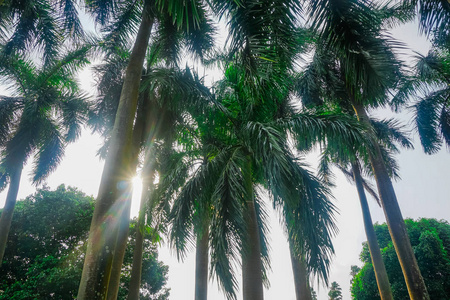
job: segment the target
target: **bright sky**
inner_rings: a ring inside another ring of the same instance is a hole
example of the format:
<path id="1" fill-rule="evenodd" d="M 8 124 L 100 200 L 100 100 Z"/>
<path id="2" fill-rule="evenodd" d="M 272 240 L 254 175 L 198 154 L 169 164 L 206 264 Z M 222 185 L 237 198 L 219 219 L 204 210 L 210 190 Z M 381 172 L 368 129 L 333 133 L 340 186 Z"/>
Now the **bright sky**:
<path id="1" fill-rule="evenodd" d="M 416 150 L 403 151 L 398 157 L 402 180 L 394 183 L 397 196 L 404 218 L 414 218 L 425 217 L 450 220 L 450 185 L 448 173 L 450 166 L 450 156 L 446 148 L 434 156 L 424 155 L 417 136 L 414 136 Z M 336 253 L 331 270 L 330 282 L 337 281 L 342 288 L 344 299 L 349 299 L 350 265 L 361 265 L 359 258 L 362 242 L 366 240 L 357 192 L 355 187 L 347 182 L 345 178 L 336 171 L 338 187 L 333 191 L 340 214 L 336 219 L 340 232 L 334 240 Z M 65 158 L 57 169 L 45 183 L 53 189 L 62 183 L 77 187 L 85 193 L 96 196 L 104 164 L 95 155 L 102 142 L 98 136 L 92 135 L 86 130 L 77 143 L 68 146 Z M 271 286 L 265 293 L 265 299 L 295 299 L 293 279 L 287 243 L 274 213 L 271 213 L 271 245 L 272 271 L 269 275 Z M 178 263 L 175 257 L 163 244 L 160 251 L 160 259 L 169 266 L 169 280 L 168 285 L 171 289 L 171 299 L 194 299 L 194 267 L 195 253 L 191 253 L 184 263 Z M 429 46 L 422 36 L 418 38 L 416 26 L 412 24 L 393 31 L 395 37 L 407 43 L 415 50 L 425 54 Z M 32 162 L 28 161 L 23 173 L 18 198 L 22 199 L 36 190 L 30 183 L 29 178 Z M 369 200 L 373 221 L 381 223 L 385 222 L 384 214 L 374 201 Z M 91 73 L 86 69 L 81 75 L 83 87 L 91 91 L 93 84 Z M 217 285 L 213 284 L 209 287 L 208 299 L 225 299 L 218 291 Z M 315 287 L 320 300 L 327 300 L 328 289 L 322 286 Z M 4 206 L 7 189 L 0 194 L 0 207 Z M 398 117 L 406 123 L 411 119 L 405 112 Z M 308 162 L 314 166 L 316 162 L 314 155 L 309 155 Z M 139 203 L 136 199 L 132 214 L 136 216 Z M 383 117 L 391 114 L 387 111 L 376 114 Z M 266 205 L 267 211 L 272 211 L 270 203 Z M 0 95 L 5 94 L 0 85 Z M 239 293 L 238 299 L 243 299 Z"/>

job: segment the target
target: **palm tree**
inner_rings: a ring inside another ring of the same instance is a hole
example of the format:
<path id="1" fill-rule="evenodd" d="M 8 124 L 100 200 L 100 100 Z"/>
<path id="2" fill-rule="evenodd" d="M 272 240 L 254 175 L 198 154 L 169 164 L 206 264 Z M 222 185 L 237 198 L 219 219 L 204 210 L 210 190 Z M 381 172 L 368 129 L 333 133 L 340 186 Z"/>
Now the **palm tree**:
<path id="1" fill-rule="evenodd" d="M 380 204 L 377 193 L 373 189 L 370 184 L 363 179 L 361 172 L 361 165 L 364 165 L 364 172 L 371 175 L 373 174 L 366 153 L 354 153 L 350 150 L 347 157 L 337 156 L 333 147 L 328 147 L 322 154 L 320 174 L 327 181 L 331 176 L 329 162 L 333 162 L 348 178 L 353 180 L 356 185 L 362 209 L 364 225 L 376 278 L 381 298 L 384 299 L 393 299 L 389 281 L 373 226 L 365 191 L 366 190 L 376 199 L 378 204 Z M 380 120 L 371 119 L 372 126 L 375 130 L 377 139 L 380 145 L 383 145 L 382 150 L 383 155 L 390 177 L 399 178 L 398 171 L 398 167 L 392 154 L 400 152 L 394 142 L 395 142 L 406 148 L 412 148 L 413 146 L 397 122 L 391 119 L 384 120 Z"/>
<path id="2" fill-rule="evenodd" d="M 367 107 L 378 107 L 387 104 L 388 89 L 396 85 L 400 77 L 399 66 L 392 49 L 394 42 L 387 39 L 383 26 L 383 20 L 378 12 L 382 11 L 377 6 L 365 1 L 340 1 L 328 0 L 311 3 L 311 14 L 315 16 L 313 22 L 316 27 L 321 26 L 321 36 L 324 44 L 335 57 L 331 59 L 331 64 L 334 68 L 335 77 L 342 81 L 344 89 L 335 92 L 346 96 L 347 107 L 352 107 L 361 123 L 370 129 L 371 124 L 366 111 Z M 395 192 L 386 167 L 379 144 L 372 138 L 371 146 L 367 150 L 376 180 L 381 201 L 394 245 L 400 262 L 411 299 L 429 299 L 428 294 L 410 243 Z"/>
<path id="3" fill-rule="evenodd" d="M 121 197 L 126 198 L 128 182 L 130 177 L 127 157 L 131 148 L 132 129 L 137 107 L 139 87 L 143 65 L 148 46 L 151 30 L 156 18 L 162 15 L 172 24 L 171 28 L 183 32 L 197 33 L 202 32 L 202 24 L 208 24 L 209 20 L 205 16 L 205 8 L 195 1 L 164 3 L 166 2 L 145 0 L 143 6 L 139 3 L 108 1 L 89 1 L 88 6 L 94 14 L 96 19 L 100 24 L 105 25 L 108 32 L 106 45 L 110 45 L 110 41 L 120 43 L 127 39 L 130 30 L 134 30 L 139 27 L 131 54 L 129 58 L 113 129 L 111 133 L 110 142 L 95 209 L 92 221 L 83 271 L 78 294 L 78 299 L 96 299 L 106 294 L 111 273 L 111 268 L 116 246 L 116 238 L 114 233 L 112 237 L 106 237 L 106 232 L 102 228 L 114 227 L 111 217 L 111 210 Z M 118 22 L 110 24 L 111 15 L 117 17 Z M 140 10 L 142 18 L 138 16 Z M 125 189 L 121 183 L 125 183 Z"/>
<path id="4" fill-rule="evenodd" d="M 285 89 L 275 89 L 269 84 L 259 92 L 260 99 L 251 98 L 253 89 L 245 84 L 243 68 L 231 64 L 225 73 L 227 78 L 217 84 L 216 91 L 215 111 L 204 126 L 209 131 L 201 135 L 208 138 L 206 161 L 193 173 L 192 177 L 177 196 L 172 209 L 173 219 L 174 242 L 178 251 L 183 252 L 192 238 L 193 214 L 195 207 L 204 206 L 212 208 L 212 218 L 210 224 L 211 274 L 215 273 L 228 298 L 234 298 L 237 283 L 230 265 L 230 260 L 237 260 L 239 253 L 242 258 L 243 271 L 244 299 L 262 299 L 262 289 L 265 269 L 268 265 L 267 248 L 264 236 L 264 215 L 257 186 L 259 182 L 270 191 L 276 206 L 280 208 L 289 219 L 286 224 L 298 224 L 288 232 L 292 240 L 305 241 L 306 247 L 297 246 L 308 254 L 308 264 L 326 274 L 330 252 L 326 249 L 315 249 L 323 245 L 319 240 L 324 237 L 329 242 L 329 228 L 333 226 L 329 216 L 333 209 L 322 187 L 312 175 L 305 171 L 291 153 L 288 146 L 286 135 L 289 129 L 293 134 L 311 138 L 312 142 L 324 139 L 325 132 L 330 133 L 330 138 L 337 137 L 341 133 L 346 132 L 346 136 L 352 138 L 359 135 L 349 134 L 348 124 L 333 119 L 333 115 L 313 117 L 307 115 L 279 116 L 288 91 L 284 85 L 275 85 Z M 307 196 L 320 194 L 320 197 Z M 324 231 L 318 233 L 317 227 Z M 322 269 L 316 267 L 322 265 Z"/>
<path id="5" fill-rule="evenodd" d="M 1 115 L 0 128 L 1 139 L 0 186 L 5 187 L 9 180 L 9 188 L 5 205 L 0 222 L 0 265 L 5 249 L 9 230 L 19 187 L 22 170 L 29 157 L 34 154 L 33 182 L 38 185 L 55 169 L 62 158 L 67 144 L 74 141 L 79 137 L 82 125 L 86 119 L 88 105 L 85 97 L 79 91 L 74 75 L 76 71 L 87 63 L 86 56 L 89 46 L 85 46 L 77 50 L 69 52 L 65 55 L 42 67 L 38 68 L 30 61 L 17 54 L 2 61 L 0 68 L 0 76 L 11 83 L 11 87 L 15 96 L 11 97 L 1 97 L 0 106 Z"/>

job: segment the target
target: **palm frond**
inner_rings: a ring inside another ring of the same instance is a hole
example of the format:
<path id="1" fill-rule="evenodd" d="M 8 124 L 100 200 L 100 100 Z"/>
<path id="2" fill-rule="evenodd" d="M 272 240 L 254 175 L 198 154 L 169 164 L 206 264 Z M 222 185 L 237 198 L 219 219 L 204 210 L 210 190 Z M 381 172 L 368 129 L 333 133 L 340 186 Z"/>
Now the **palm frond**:
<path id="1" fill-rule="evenodd" d="M 18 54 L 8 56 L 6 59 L 2 59 L 0 63 L 0 76 L 4 78 L 6 83 L 11 83 L 10 87 L 13 91 L 14 94 L 21 94 L 23 95 L 28 93 L 30 88 L 36 85 L 36 81 L 38 71 L 35 65 L 31 61 L 27 59 L 23 56 Z"/>
<path id="2" fill-rule="evenodd" d="M 152 37 L 152 43 L 159 46 L 158 53 L 161 59 L 165 60 L 169 64 L 176 66 L 179 64 L 181 51 L 183 45 L 182 40 L 183 32 L 172 22 L 172 18 L 168 14 L 164 14 L 159 17 L 159 21 L 157 30 Z"/>
<path id="3" fill-rule="evenodd" d="M 89 62 L 86 56 L 91 49 L 92 45 L 86 44 L 67 52 L 60 59 L 54 60 L 46 66 L 40 76 L 39 80 L 42 80 L 42 82 L 49 82 L 53 85 L 57 87 L 63 87 L 73 89 L 71 90 L 78 88 L 74 78 L 74 74 L 89 63 Z"/>
<path id="4" fill-rule="evenodd" d="M 87 117 L 89 108 L 89 104 L 85 95 L 72 94 L 68 95 L 64 95 L 62 100 L 59 103 L 62 115 L 62 120 L 63 128 L 67 131 L 63 139 L 67 142 L 73 142 L 78 139 L 81 133 L 81 129 L 83 125 L 87 122 Z"/>
<path id="5" fill-rule="evenodd" d="M 270 282 L 268 278 L 268 273 L 271 269 L 270 263 L 269 246 L 270 244 L 267 236 L 269 232 L 268 224 L 267 219 L 268 221 L 268 215 L 265 209 L 262 195 L 262 191 L 257 191 L 257 188 L 253 193 L 255 197 L 255 208 L 257 219 L 258 227 L 258 231 L 260 239 L 260 243 L 262 266 L 262 272 L 263 282 L 266 288 L 270 288 Z"/>
<path id="6" fill-rule="evenodd" d="M 39 141 L 36 147 L 38 151 L 34 158 L 35 162 L 33 168 L 33 181 L 35 184 L 39 184 L 53 171 L 54 171 L 64 156 L 65 145 L 63 137 L 59 134 L 58 125 L 47 119 L 42 119 L 40 125 L 41 133 L 39 137 Z"/>
<path id="7" fill-rule="evenodd" d="M 13 128 L 15 123 L 17 123 L 21 108 L 23 108 L 24 99 L 21 97 L 12 97 L 0 96 L 0 148 L 2 148 L 8 139 Z"/>
<path id="8" fill-rule="evenodd" d="M 298 114 L 288 119 L 280 119 L 276 121 L 277 125 L 291 131 L 295 138 L 299 149 L 308 149 L 312 145 L 319 143 L 327 143 L 330 145 L 341 145 L 335 149 L 345 157 L 352 153 L 364 145 L 372 144 L 368 138 L 367 131 L 362 124 L 353 117 L 344 114 L 327 112 L 315 114 L 305 113 Z"/>
<path id="9" fill-rule="evenodd" d="M 412 143 L 408 136 L 408 133 L 404 131 L 404 127 L 397 120 L 391 119 L 385 119 L 381 120 L 371 119 L 371 124 L 375 131 L 378 140 L 381 145 L 385 147 L 394 153 L 398 153 L 399 150 L 394 143 L 398 143 L 402 147 L 408 149 L 412 149 L 414 148 Z"/>
<path id="10" fill-rule="evenodd" d="M 136 2 L 124 2 L 119 6 L 118 6 L 114 12 L 115 16 L 114 21 L 110 23 L 101 30 L 105 33 L 104 39 L 108 52 L 115 52 L 117 48 L 128 48 L 130 43 L 130 36 L 134 36 L 137 32 L 138 27 L 141 20 L 142 12 L 142 6 L 137 4 Z"/>
<path id="11" fill-rule="evenodd" d="M 61 36 L 60 31 L 58 27 L 57 20 L 51 13 L 51 3 L 40 2 L 36 7 L 36 13 L 38 17 L 36 25 L 36 32 L 37 34 L 35 38 L 37 46 L 43 48 L 43 56 L 45 65 L 49 64 L 56 56 L 58 52 L 58 48 L 61 42 Z"/>
<path id="12" fill-rule="evenodd" d="M 448 148 L 449 146 L 450 148 L 450 109 L 447 107 L 443 106 L 441 111 L 440 120 L 440 130 L 445 142 L 446 142 Z"/>
<path id="13" fill-rule="evenodd" d="M 285 219 L 285 224 L 289 239 L 293 242 L 296 255 L 304 254 L 308 268 L 308 272 L 317 276 L 327 283 L 331 258 L 334 253 L 334 249 L 331 239 L 338 230 L 334 222 L 334 216 L 336 209 L 329 199 L 330 195 L 330 191 L 323 185 L 310 173 L 297 164 L 291 166 L 296 170 L 296 174 L 294 178 L 298 178 L 297 187 L 297 202 L 285 202 L 281 208 Z"/>
<path id="14" fill-rule="evenodd" d="M 448 30 L 448 24 L 450 21 L 450 6 L 448 2 L 439 0 L 407 0 L 405 5 L 416 6 L 417 8 L 419 19 L 419 28 L 421 32 L 428 35 L 433 32 L 444 32 Z"/>
<path id="15" fill-rule="evenodd" d="M 226 18 L 228 22 L 229 34 L 227 41 L 230 47 L 230 57 L 233 58 L 239 57 L 240 63 L 250 76 L 259 74 L 263 77 L 274 68 L 283 68 L 289 66 L 292 58 L 297 48 L 295 41 L 291 36 L 295 36 L 296 22 L 300 9 L 299 1 L 248 1 L 244 2 L 232 1 L 211 1 L 212 8 L 219 18 Z"/>
<path id="16" fill-rule="evenodd" d="M 421 142 L 425 152 L 431 154 L 437 152 L 440 148 L 442 144 L 439 128 L 439 120 L 441 112 L 439 103 L 442 103 L 446 98 L 446 91 L 436 91 L 438 92 L 432 93 L 414 105 L 416 129 L 418 131 Z"/>
<path id="17" fill-rule="evenodd" d="M 332 0 L 327 1 L 313 1 L 310 7 L 314 28 L 321 28 L 321 36 L 327 46 L 328 50 L 334 51 L 339 58 L 346 84 L 346 88 L 361 102 L 367 102 L 370 98 L 370 105 L 375 106 L 383 105 L 387 100 L 386 90 L 394 86 L 400 77 L 400 63 L 395 57 L 393 49 L 402 47 L 402 45 L 394 40 L 382 30 L 381 23 L 376 15 L 376 11 L 370 1 Z"/>
<path id="18" fill-rule="evenodd" d="M 71 0 L 63 0 L 59 2 L 59 12 L 60 10 L 63 17 L 62 23 L 63 22 L 62 26 L 65 34 L 69 36 L 73 37 L 77 40 L 83 39 L 85 34 L 79 18 L 78 7 L 77 1 Z"/>
<path id="19" fill-rule="evenodd" d="M 110 21 L 112 17 L 122 3 L 122 1 L 118 0 L 90 0 L 86 2 L 86 7 L 88 11 L 94 16 L 94 20 L 101 25 L 105 25 L 109 21 Z"/>
<path id="20" fill-rule="evenodd" d="M 236 299 L 235 292 L 237 288 L 237 281 L 233 272 L 231 262 L 237 262 L 244 247 L 246 232 L 246 222 L 244 218 L 243 211 L 246 199 L 245 198 L 246 192 L 243 175 L 241 170 L 245 157 L 240 148 L 235 148 L 225 157 L 219 156 L 215 159 L 225 159 L 226 163 L 221 170 L 221 174 L 218 178 L 212 197 L 213 213 L 211 223 L 211 230 L 210 234 L 211 240 L 211 275 L 215 274 L 221 287 L 225 293 L 228 299 Z"/>

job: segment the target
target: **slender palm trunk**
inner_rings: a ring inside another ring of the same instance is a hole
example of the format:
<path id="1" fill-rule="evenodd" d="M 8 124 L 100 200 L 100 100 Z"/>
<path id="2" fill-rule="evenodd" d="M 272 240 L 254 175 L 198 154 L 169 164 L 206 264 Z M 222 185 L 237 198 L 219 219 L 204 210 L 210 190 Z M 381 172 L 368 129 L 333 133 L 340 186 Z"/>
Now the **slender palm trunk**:
<path id="1" fill-rule="evenodd" d="M 150 15 L 150 1 L 145 1 L 142 19 L 126 71 L 118 109 L 112 134 L 111 144 L 105 164 L 90 230 L 86 255 L 77 298 L 81 300 L 87 300 L 104 299 L 107 294 L 117 236 L 108 236 L 109 232 L 114 232 L 117 222 L 114 217 L 115 207 L 120 200 L 126 198 L 129 188 L 130 171 L 127 164 L 129 161 L 127 156 L 130 152 L 133 123 L 137 106 L 138 93 L 145 54 L 147 49 L 153 20 Z"/>
<path id="2" fill-rule="evenodd" d="M 307 268 L 304 259 L 296 256 L 292 247 L 291 241 L 289 244 L 291 261 L 294 278 L 294 282 L 296 297 L 297 300 L 312 300 L 311 292 L 309 284 Z"/>
<path id="3" fill-rule="evenodd" d="M 132 196 L 130 190 L 130 194 L 124 205 L 121 216 L 120 216 L 118 232 L 116 243 L 116 249 L 113 260 L 112 264 L 111 275 L 109 282 L 106 299 L 111 300 L 116 300 L 118 294 L 120 282 L 123 261 L 125 254 L 127 246 L 128 237 L 130 220 L 130 213 L 132 201 Z"/>
<path id="4" fill-rule="evenodd" d="M 129 300 L 139 300 L 142 268 L 143 250 L 144 232 L 147 203 L 152 195 L 152 191 L 153 189 L 151 181 L 152 177 L 148 182 L 144 182 L 142 188 L 140 206 L 139 214 L 138 218 L 136 235 L 131 274 L 128 297 L 126 298 Z"/>
<path id="5" fill-rule="evenodd" d="M 413 300 L 426 300 L 430 299 L 413 251 L 411 245 L 402 214 L 398 203 L 393 185 L 386 168 L 381 152 L 380 148 L 376 141 L 372 141 L 373 150 L 369 155 L 370 160 L 375 177 L 381 201 L 392 240 L 404 275 L 410 298 Z M 352 105 L 359 120 L 369 128 L 371 127 L 369 119 L 363 106 L 352 99 Z"/>
<path id="6" fill-rule="evenodd" d="M 23 167 L 23 163 L 19 163 L 14 170 L 13 169 L 10 175 L 10 183 L 7 195 L 6 202 L 1 215 L 0 222 L 0 268 L 2 265 L 3 259 L 7 243 L 8 236 L 15 206 L 20 183 L 21 175 Z"/>
<path id="7" fill-rule="evenodd" d="M 254 200 L 252 178 L 251 158 L 247 158 L 248 162 L 245 171 L 244 169 L 245 182 L 248 200 L 247 202 L 246 211 L 244 212 L 247 222 L 248 237 L 247 244 L 248 249 L 244 249 L 244 253 L 242 255 L 242 265 L 243 287 L 243 300 L 263 300 L 262 262 L 261 259 L 261 248 L 255 204 Z"/>
<path id="8" fill-rule="evenodd" d="M 353 174 L 359 197 L 362 211 L 365 230 L 368 242 L 369 249 L 373 265 L 377 283 L 380 295 L 382 300 L 393 300 L 392 292 L 391 289 L 386 270 L 381 254 L 381 252 L 374 229 L 368 204 L 364 188 L 360 170 L 358 165 L 355 161 L 352 165 Z"/>
<path id="9" fill-rule="evenodd" d="M 196 252 L 196 258 L 195 281 L 195 300 L 207 300 L 208 278 L 208 261 L 209 229 L 209 224 L 206 224 L 203 229 L 202 232 L 197 235 Z"/>

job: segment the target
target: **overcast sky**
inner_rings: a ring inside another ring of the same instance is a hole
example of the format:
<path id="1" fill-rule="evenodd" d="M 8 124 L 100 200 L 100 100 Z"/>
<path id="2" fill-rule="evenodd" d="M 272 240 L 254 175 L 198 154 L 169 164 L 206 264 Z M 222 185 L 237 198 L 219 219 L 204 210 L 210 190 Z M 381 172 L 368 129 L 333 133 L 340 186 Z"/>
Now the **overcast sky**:
<path id="1" fill-rule="evenodd" d="M 414 135 L 415 150 L 402 151 L 398 158 L 402 180 L 395 182 L 394 185 L 404 218 L 416 218 L 425 217 L 450 220 L 450 183 L 448 173 L 450 169 L 450 155 L 446 148 L 437 154 L 430 156 L 423 153 L 417 135 Z M 337 281 L 342 287 L 344 299 L 349 299 L 350 265 L 361 265 L 359 258 L 362 242 L 366 240 L 364 231 L 360 206 L 355 187 L 347 182 L 336 170 L 338 186 L 333 191 L 340 213 L 337 217 L 337 223 L 340 232 L 334 240 L 336 255 L 332 265 L 330 281 Z M 96 196 L 104 163 L 94 155 L 102 142 L 100 138 L 86 130 L 78 142 L 68 146 L 65 158 L 57 170 L 47 179 L 46 184 L 53 189 L 62 184 L 78 187 L 85 193 Z M 272 271 L 269 276 L 271 287 L 265 291 L 265 299 L 295 299 L 292 272 L 287 243 L 274 213 L 271 213 L 271 245 Z M 160 258 L 170 267 L 168 285 L 171 289 L 171 299 L 194 299 L 194 253 L 188 256 L 184 263 L 178 263 L 168 249 L 163 245 L 160 252 Z M 424 38 L 418 36 L 416 26 L 412 24 L 395 30 L 394 36 L 407 44 L 416 51 L 426 54 L 429 45 Z M 31 161 L 29 161 L 24 170 L 19 191 L 18 199 L 22 199 L 36 190 L 30 183 Z M 383 223 L 385 219 L 381 208 L 376 205 L 375 201 L 369 200 L 373 221 Z M 88 92 L 93 86 L 93 79 L 89 69 L 81 73 L 82 85 Z M 218 291 L 217 285 L 213 284 L 209 289 L 209 299 L 225 299 Z M 319 300 L 326 300 L 328 289 L 321 285 L 315 288 L 319 295 Z M 397 117 L 406 123 L 412 118 L 406 111 Z M 0 194 L 0 207 L 4 206 L 7 189 Z M 390 111 L 375 112 L 378 117 L 392 116 Z M 315 155 L 310 155 L 307 160 L 313 167 L 316 163 Z M 268 211 L 272 211 L 272 206 L 268 202 L 266 206 Z M 133 209 L 132 214 L 136 215 L 138 204 Z M 0 95 L 6 93 L 0 85 Z M 240 292 L 238 299 L 243 299 Z M 407 54 L 413 54 L 410 50 Z"/>

